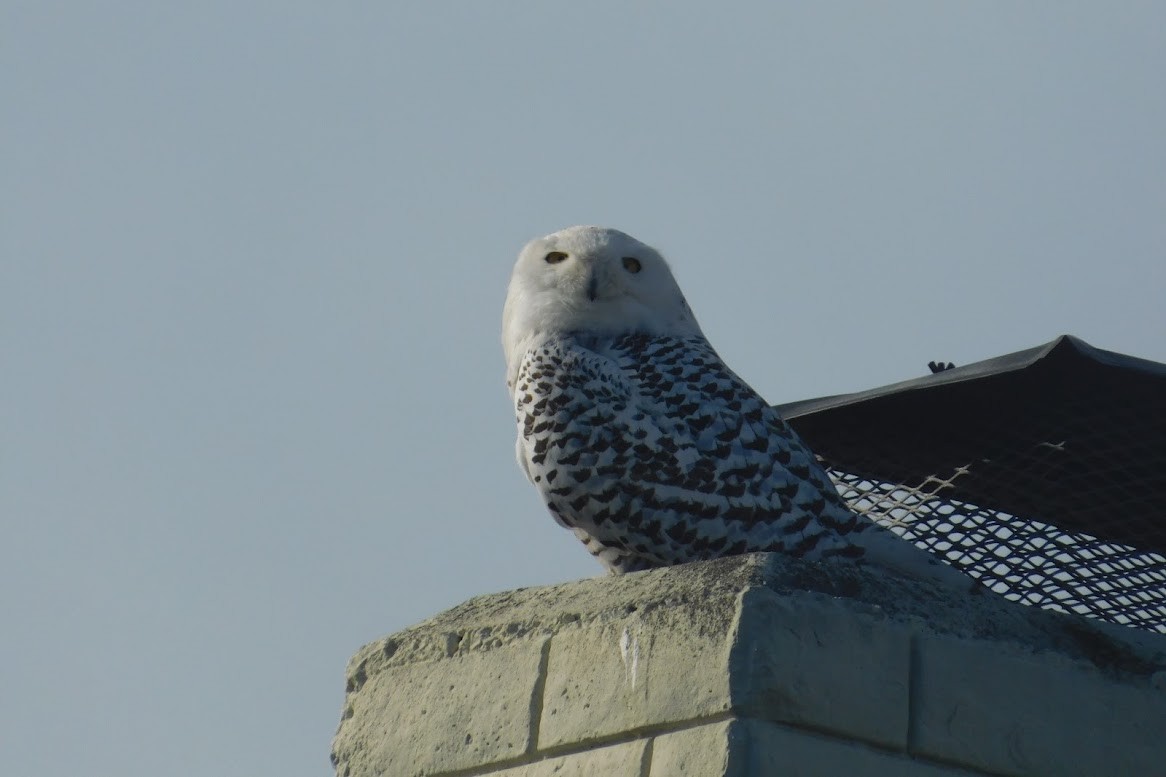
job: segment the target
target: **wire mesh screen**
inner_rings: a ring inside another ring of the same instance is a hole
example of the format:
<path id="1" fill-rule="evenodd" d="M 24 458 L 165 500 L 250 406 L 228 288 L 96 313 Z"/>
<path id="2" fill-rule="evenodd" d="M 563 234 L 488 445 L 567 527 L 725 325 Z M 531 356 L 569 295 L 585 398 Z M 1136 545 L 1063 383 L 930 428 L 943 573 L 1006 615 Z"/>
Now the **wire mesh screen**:
<path id="1" fill-rule="evenodd" d="M 981 363 L 962 380 L 944 373 L 851 401 L 819 400 L 782 409 L 826 466 L 850 507 L 980 580 L 986 587 L 1014 601 L 1166 633 L 1166 367 L 1097 350 L 1073 338 L 1064 338 L 1040 349 L 1000 358 L 1010 369 L 993 372 Z M 1017 370 L 1015 357 L 1029 354 L 1028 364 Z"/>
<path id="2" fill-rule="evenodd" d="M 951 473 L 950 479 L 930 478 L 918 488 L 909 488 L 831 469 L 830 475 L 852 508 L 980 580 L 988 589 L 1025 604 L 1079 614 L 1166 633 L 1166 556 L 1098 539 L 1083 533 L 1065 531 L 1054 525 L 1031 520 L 942 496 L 945 486 L 968 472 L 965 468 Z"/>

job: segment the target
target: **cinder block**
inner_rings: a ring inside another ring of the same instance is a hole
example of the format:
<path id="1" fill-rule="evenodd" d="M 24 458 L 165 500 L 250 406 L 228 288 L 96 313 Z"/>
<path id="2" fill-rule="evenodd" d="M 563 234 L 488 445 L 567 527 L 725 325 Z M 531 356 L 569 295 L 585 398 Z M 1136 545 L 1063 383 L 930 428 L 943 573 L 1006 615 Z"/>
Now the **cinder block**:
<path id="1" fill-rule="evenodd" d="M 730 707 L 728 655 L 735 629 L 736 607 L 681 607 L 638 610 L 619 618 L 559 632 L 551 641 L 538 745 L 542 749 L 723 713 Z"/>
<path id="2" fill-rule="evenodd" d="M 1015 645 L 922 635 L 918 642 L 918 664 L 913 752 L 1009 775 L 1048 775 L 1054 777 L 1166 774 L 1166 694 L 1118 676 L 1109 676 L 1085 662 L 1050 653 L 1035 654 Z"/>
<path id="3" fill-rule="evenodd" d="M 728 606 L 660 608 L 553 636 L 538 747 L 543 748 L 734 711 L 738 714 L 826 730 L 891 747 L 906 749 L 910 631 L 905 624 L 890 620 L 875 607 L 808 592 L 780 595 L 764 587 L 749 587 Z"/>
<path id="4" fill-rule="evenodd" d="M 338 777 L 374 775 L 431 775 L 515 758 L 532 750 L 532 702 L 538 682 L 545 638 L 440 660 L 382 667 L 348 693 L 346 716 L 332 746 Z"/>
<path id="5" fill-rule="evenodd" d="M 909 717 L 910 626 L 891 619 L 876 607 L 808 591 L 782 595 L 761 587 L 749 589 L 742 596 L 740 627 L 731 657 L 733 711 L 738 715 L 791 724 L 829 732 L 905 751 Z"/>

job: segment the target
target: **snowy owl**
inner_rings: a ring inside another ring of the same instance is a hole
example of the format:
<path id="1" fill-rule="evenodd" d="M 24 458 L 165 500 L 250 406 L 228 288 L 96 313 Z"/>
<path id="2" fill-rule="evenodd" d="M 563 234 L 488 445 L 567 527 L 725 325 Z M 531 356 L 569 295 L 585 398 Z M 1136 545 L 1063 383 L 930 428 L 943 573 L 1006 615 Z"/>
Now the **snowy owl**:
<path id="1" fill-rule="evenodd" d="M 834 557 L 864 559 L 909 575 L 971 585 L 971 580 L 890 532 L 850 511 L 807 446 L 775 410 L 724 364 L 705 337 L 664 259 L 657 251 L 621 231 L 578 225 L 532 241 L 519 253 L 504 306 L 502 339 L 507 363 L 507 381 L 517 421 L 517 460 L 557 522 L 572 531 L 611 573 L 619 573 L 756 551 L 772 551 L 812 560 Z"/>

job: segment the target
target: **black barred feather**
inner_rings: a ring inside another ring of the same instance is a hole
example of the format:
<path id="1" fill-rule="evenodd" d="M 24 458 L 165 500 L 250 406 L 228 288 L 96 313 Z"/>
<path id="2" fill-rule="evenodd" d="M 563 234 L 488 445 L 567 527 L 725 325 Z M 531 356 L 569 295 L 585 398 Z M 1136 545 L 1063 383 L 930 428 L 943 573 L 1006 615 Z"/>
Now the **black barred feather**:
<path id="1" fill-rule="evenodd" d="M 614 572 L 625 572 L 744 552 L 773 551 L 811 560 L 838 556 L 861 558 L 866 552 L 863 533 L 887 534 L 848 509 L 815 457 L 780 415 L 724 365 L 703 336 L 675 337 L 636 334 L 614 337 L 569 333 L 546 341 L 525 355 L 515 388 L 520 460 L 558 522 L 574 530 L 592 553 Z M 888 537 L 902 556 L 921 554 L 920 563 L 931 564 L 931 558 L 898 538 Z"/>

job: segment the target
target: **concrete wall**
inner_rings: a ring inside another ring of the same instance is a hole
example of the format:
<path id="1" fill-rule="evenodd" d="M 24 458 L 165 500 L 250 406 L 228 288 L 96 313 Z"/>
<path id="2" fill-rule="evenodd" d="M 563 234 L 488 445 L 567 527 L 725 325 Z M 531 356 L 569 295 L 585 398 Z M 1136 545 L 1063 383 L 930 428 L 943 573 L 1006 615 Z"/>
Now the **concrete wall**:
<path id="1" fill-rule="evenodd" d="M 504 777 L 719 775 L 1081 775 L 1166 774 L 1166 638 L 1012 604 L 988 593 L 969 596 L 851 566 L 809 564 L 762 554 L 480 597 L 360 650 L 350 663 L 344 713 L 332 750 L 339 777 L 382 775 L 496 775 Z"/>

